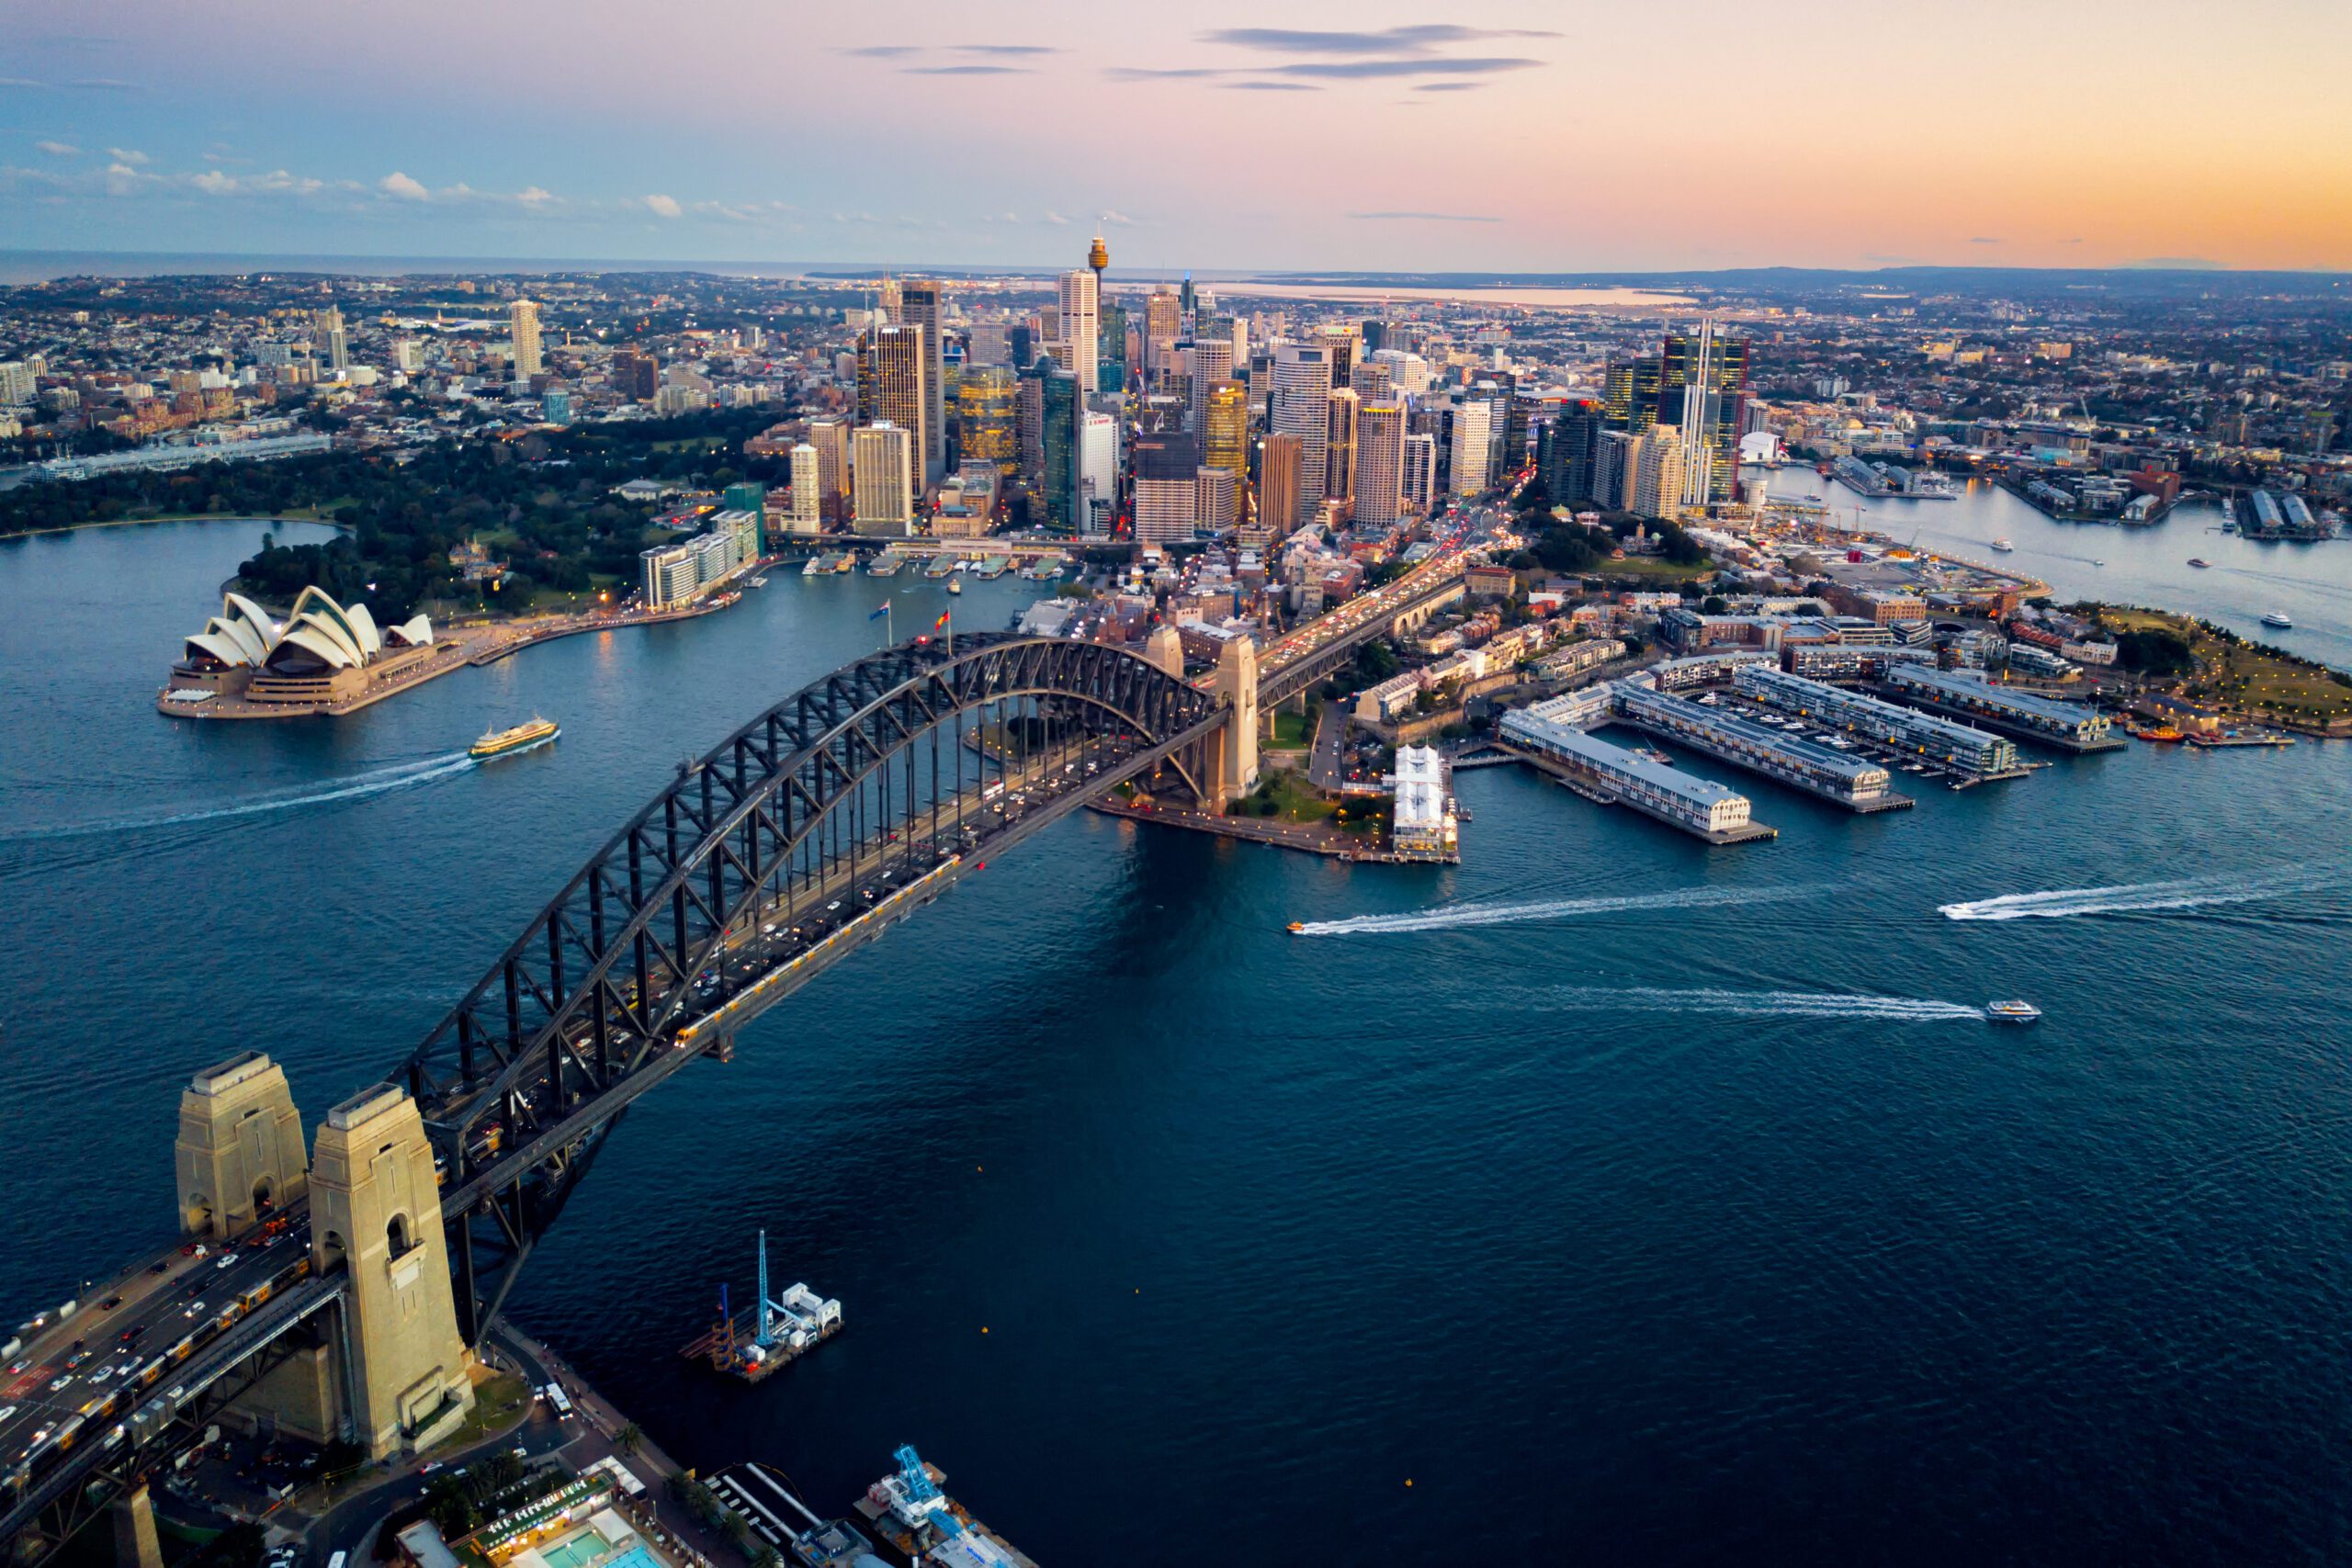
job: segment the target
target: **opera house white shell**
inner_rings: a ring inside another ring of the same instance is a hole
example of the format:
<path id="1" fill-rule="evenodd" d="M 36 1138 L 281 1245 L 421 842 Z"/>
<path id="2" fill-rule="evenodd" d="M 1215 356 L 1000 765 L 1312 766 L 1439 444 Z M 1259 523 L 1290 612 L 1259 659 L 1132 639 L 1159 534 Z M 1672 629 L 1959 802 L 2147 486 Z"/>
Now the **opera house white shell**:
<path id="1" fill-rule="evenodd" d="M 389 649 L 426 646 L 433 641 L 428 617 L 420 615 L 394 626 L 379 629 L 364 604 L 344 607 L 314 584 L 302 589 L 282 626 L 245 595 L 225 593 L 220 614 L 209 619 L 203 630 L 186 639 L 185 661 L 192 666 L 278 671 L 293 673 L 362 669 Z"/>

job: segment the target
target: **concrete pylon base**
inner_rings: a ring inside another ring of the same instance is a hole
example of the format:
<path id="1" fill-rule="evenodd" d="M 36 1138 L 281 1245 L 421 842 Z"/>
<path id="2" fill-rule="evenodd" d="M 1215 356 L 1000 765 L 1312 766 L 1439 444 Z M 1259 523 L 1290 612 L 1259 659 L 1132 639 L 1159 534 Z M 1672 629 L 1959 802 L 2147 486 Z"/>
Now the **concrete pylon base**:
<path id="1" fill-rule="evenodd" d="M 163 1568 L 163 1559 L 152 1501 L 147 1486 L 143 1483 L 116 1500 L 109 1507 L 113 1526 L 116 1568 Z"/>

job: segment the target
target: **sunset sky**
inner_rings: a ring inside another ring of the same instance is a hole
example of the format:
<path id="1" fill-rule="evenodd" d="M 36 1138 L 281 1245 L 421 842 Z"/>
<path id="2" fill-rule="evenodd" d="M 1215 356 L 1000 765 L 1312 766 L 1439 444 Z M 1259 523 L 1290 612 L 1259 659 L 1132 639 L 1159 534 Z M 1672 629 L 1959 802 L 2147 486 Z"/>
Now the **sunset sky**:
<path id="1" fill-rule="evenodd" d="M 1905 264 L 2352 267 L 2352 41 L 2341 0 L 1792 0 L 1789 3 L 1471 0 L 1462 6 L 890 0 L 818 6 L 789 0 L 493 0 L 465 6 L 418 0 L 0 0 L 0 248 L 968 265 L 1071 264 L 1099 225 L 1119 266 L 1550 271 Z"/>

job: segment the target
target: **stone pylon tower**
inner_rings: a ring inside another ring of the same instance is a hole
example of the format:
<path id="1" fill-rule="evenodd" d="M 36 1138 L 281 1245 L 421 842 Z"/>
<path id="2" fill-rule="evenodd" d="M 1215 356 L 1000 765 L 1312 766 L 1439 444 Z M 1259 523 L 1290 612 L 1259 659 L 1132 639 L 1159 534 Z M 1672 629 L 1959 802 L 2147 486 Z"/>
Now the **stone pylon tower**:
<path id="1" fill-rule="evenodd" d="M 1145 660 L 1172 679 L 1183 680 L 1183 658 L 1180 636 L 1172 625 L 1163 622 L 1150 632 L 1146 640 L 1143 656 Z"/>
<path id="2" fill-rule="evenodd" d="M 262 1053 L 247 1050 L 196 1075 L 182 1094 L 175 1157 L 182 1229 L 190 1235 L 225 1241 L 252 1229 L 269 1210 L 297 1201 L 308 1189 L 304 1133 L 283 1070 Z"/>
<path id="3" fill-rule="evenodd" d="M 318 1132 L 312 1177 L 313 1262 L 322 1272 L 346 1270 L 346 1345 L 353 1437 L 377 1457 L 431 1442 L 473 1403 L 469 1354 L 458 1333 L 433 1154 L 415 1102 L 398 1085 L 379 1084 L 334 1108 Z"/>
<path id="4" fill-rule="evenodd" d="M 1254 639 L 1245 635 L 1229 638 L 1220 652 L 1214 690 L 1230 705 L 1233 713 L 1224 730 L 1216 788 L 1221 804 L 1248 793 L 1257 784 L 1259 707 Z"/>

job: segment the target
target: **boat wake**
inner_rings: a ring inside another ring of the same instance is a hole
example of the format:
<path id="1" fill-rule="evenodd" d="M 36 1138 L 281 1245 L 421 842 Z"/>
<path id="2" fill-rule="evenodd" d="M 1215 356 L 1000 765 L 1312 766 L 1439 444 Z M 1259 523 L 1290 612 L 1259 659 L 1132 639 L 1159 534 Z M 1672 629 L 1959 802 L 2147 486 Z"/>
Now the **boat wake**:
<path id="1" fill-rule="evenodd" d="M 2342 879 L 2343 868 L 2295 867 L 2157 882 L 2017 894 L 1939 906 L 1939 912 L 1952 920 L 2004 920 L 2065 918 L 2105 914 L 2178 909 L 2256 901 L 2317 889 Z"/>
<path id="2" fill-rule="evenodd" d="M 1777 991 L 1745 992 L 1713 988 L 1676 988 L 1566 987 L 1549 992 L 1562 1007 L 1579 1010 L 1662 1012 L 1764 1017 L 1873 1020 L 1897 1021 L 1980 1021 L 1986 1016 L 1981 1008 L 1939 999 L 1871 995 Z"/>
<path id="3" fill-rule="evenodd" d="M 1694 888 L 1645 895 L 1591 897 L 1517 904 L 1470 904 L 1407 914 L 1362 916 L 1302 923 L 1296 934 L 1313 936 L 1406 933 L 1645 910 L 1689 908 L 1777 901 L 1810 896 L 1818 890 L 1804 886 L 1750 888 Z"/>
<path id="4" fill-rule="evenodd" d="M 477 766 L 477 761 L 463 751 L 385 767 L 352 775 L 330 787 L 295 793 L 274 793 L 196 810 L 78 823 L 0 829 L 0 842 L 77 838 L 98 834 L 125 833 L 295 809 L 339 800 L 368 796 L 431 782 Z"/>

